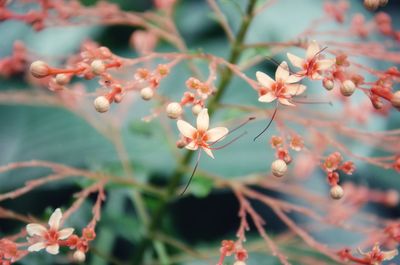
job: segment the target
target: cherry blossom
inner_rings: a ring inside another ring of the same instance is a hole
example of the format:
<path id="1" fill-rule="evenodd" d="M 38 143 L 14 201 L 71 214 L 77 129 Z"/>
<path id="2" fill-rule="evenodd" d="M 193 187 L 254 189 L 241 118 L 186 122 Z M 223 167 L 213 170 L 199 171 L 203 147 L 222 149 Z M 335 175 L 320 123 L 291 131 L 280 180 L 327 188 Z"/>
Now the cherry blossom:
<path id="1" fill-rule="evenodd" d="M 29 246 L 28 251 L 32 252 L 36 252 L 45 249 L 49 253 L 55 255 L 59 254 L 59 241 L 64 240 L 70 237 L 73 233 L 74 229 L 72 228 L 65 228 L 60 231 L 60 225 L 62 217 L 62 212 L 58 207 L 53 213 L 50 217 L 48 222 L 49 228 L 47 228 L 41 224 L 33 223 L 27 225 L 26 228 L 31 240 L 30 241 L 35 243 Z"/>
<path id="2" fill-rule="evenodd" d="M 277 69 L 275 75 L 275 80 L 270 77 L 266 74 L 259 71 L 256 72 L 257 79 L 261 86 L 260 91 L 261 96 L 259 97 L 258 101 L 268 103 L 274 101 L 276 98 L 282 104 L 290 106 L 296 106 L 288 100 L 297 95 L 301 94 L 306 90 L 306 86 L 299 84 L 294 84 L 302 79 L 302 77 L 297 75 L 290 75 L 288 66 L 286 62 L 282 62 Z"/>
<path id="3" fill-rule="evenodd" d="M 178 120 L 177 125 L 179 130 L 184 137 L 188 138 L 189 142 L 185 147 L 190 150 L 197 150 L 200 146 L 210 157 L 214 158 L 210 146 L 209 142 L 213 143 L 220 140 L 228 134 L 229 130 L 224 127 L 217 127 L 209 130 L 209 117 L 207 109 L 203 109 L 197 116 L 197 129 L 185 121 L 183 120 Z"/>
<path id="4" fill-rule="evenodd" d="M 319 80 L 323 79 L 322 72 L 332 67 L 335 63 L 335 59 L 321 59 L 320 57 L 321 49 L 316 41 L 312 41 L 309 45 L 306 52 L 306 57 L 304 59 L 290 53 L 286 53 L 291 63 L 295 66 L 302 69 L 297 75 L 306 76 L 314 80 Z"/>

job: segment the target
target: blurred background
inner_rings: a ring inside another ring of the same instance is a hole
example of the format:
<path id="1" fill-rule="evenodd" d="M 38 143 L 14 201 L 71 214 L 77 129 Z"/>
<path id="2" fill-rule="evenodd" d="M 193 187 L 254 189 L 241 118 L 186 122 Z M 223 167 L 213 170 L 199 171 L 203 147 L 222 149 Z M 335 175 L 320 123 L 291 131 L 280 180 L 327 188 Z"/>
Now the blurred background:
<path id="1" fill-rule="evenodd" d="M 113 145 L 82 118 L 67 110 L 39 104 L 9 104 L 2 95 L 0 110 L 0 166 L 14 161 L 47 160 L 89 170 L 109 172 L 120 176 L 123 170 Z M 224 239 L 234 239 L 239 224 L 237 201 L 230 191 L 213 192 L 209 182 L 197 175 L 186 197 L 172 203 L 170 210 L 164 217 L 166 221 L 165 232 L 195 248 L 215 252 L 215 261 L 184 261 L 180 264 L 216 264 L 220 241 Z M 76 52 L 83 40 L 90 39 L 110 48 L 116 54 L 128 57 L 138 56 L 129 45 L 129 39 L 135 28 L 122 26 L 89 26 L 50 28 L 37 33 L 20 22 L 0 22 L 0 58 L 11 54 L 13 42 L 20 39 L 39 58 L 46 58 L 50 61 Z M 162 187 L 167 184 L 169 175 L 176 165 L 158 119 L 145 123 L 140 119 L 151 113 L 152 103 L 142 102 L 139 98 L 129 108 L 129 114 L 122 122 L 123 139 L 137 178 Z M 130 190 L 123 187 L 114 187 L 107 197 L 96 240 L 85 264 L 94 265 L 119 264 L 109 257 L 115 257 L 118 261 L 129 262 L 143 229 L 130 199 Z M 323 0 L 279 0 L 276 4 L 257 17 L 253 23 L 247 37 L 247 42 L 280 41 L 289 40 L 306 28 L 311 20 L 322 16 Z M 252 136 L 261 130 L 265 122 L 259 121 L 248 126 L 249 136 L 216 153 L 216 161 L 203 156 L 200 166 L 228 178 L 233 178 L 253 172 L 267 171 L 274 155 L 269 147 L 268 137 L 274 133 L 273 129 L 257 143 L 252 142 Z M 229 45 L 205 0 L 181 0 L 177 6 L 175 16 L 178 27 L 191 50 L 201 49 L 208 53 L 226 57 L 229 51 Z M 46 219 L 55 207 L 68 207 L 72 202 L 72 195 L 88 185 L 87 181 L 74 179 L 46 186 L 17 199 L 4 202 L 0 206 L 25 214 L 32 214 Z M 398 175 L 391 171 L 383 172 L 379 169 L 357 163 L 357 173 L 346 180 L 381 189 L 400 187 Z M 24 182 L 44 175 L 47 171 L 28 169 L 0 175 L 0 193 L 22 186 Z M 255 104 L 256 93 L 246 89 L 244 83 L 236 78 L 229 88 L 223 101 L 227 103 Z M 184 81 L 191 73 L 183 67 L 179 67 L 162 84 L 161 93 L 166 93 L 177 100 L 185 87 Z M 240 10 L 245 4 L 246 0 L 221 0 L 220 4 L 233 28 L 237 29 L 240 22 Z M 44 89 L 27 85 L 23 76 L 17 76 L 10 79 L 1 79 L 0 92 Z M 266 218 L 268 231 L 273 235 L 285 231 L 285 227 L 271 211 L 263 206 L 255 204 L 255 208 Z M 350 246 L 357 246 L 357 236 L 331 231 L 334 235 L 327 233 L 316 235 L 320 241 L 339 242 L 338 249 L 345 242 Z M 66 259 L 39 253 L 22 260 L 20 264 L 60 264 L 67 263 Z M 86 203 L 78 213 L 74 214 L 67 224 L 76 228 L 83 227 L 91 217 L 91 201 Z M 318 170 L 303 184 L 324 194 L 328 191 L 323 174 Z M 143 11 L 153 8 L 150 0 L 129 1 L 115 0 L 124 10 Z M 394 129 L 399 127 L 398 114 L 393 114 L 389 120 L 376 120 L 367 126 L 372 130 Z M 279 264 L 261 249 L 250 255 L 248 265 Z M 0 219 L 0 236 L 17 232 L 24 224 Z M 391 0 L 384 10 L 392 15 L 397 27 L 400 26 L 400 1 Z M 383 216 L 399 217 L 400 211 L 396 208 L 390 210 L 371 205 L 369 211 L 378 211 Z M 223 111 L 216 114 L 213 124 L 239 114 L 234 111 Z M 368 19 L 374 14 L 363 10 L 362 1 L 352 0 L 352 11 L 363 12 Z M 275 65 L 267 61 L 256 68 L 268 73 L 275 73 Z M 161 42 L 156 49 L 160 51 L 173 51 L 167 43 Z M 261 240 L 253 228 L 248 237 L 250 242 Z M 375 154 L 375 150 L 355 145 L 360 152 Z M 273 57 L 279 61 L 285 58 L 284 52 Z M 318 255 L 298 249 L 300 255 Z M 153 198 L 146 196 L 146 203 L 151 207 Z M 98 85 L 94 82 L 87 82 L 93 90 Z M 86 5 L 93 5 L 96 1 L 81 1 Z M 377 62 L 367 61 L 377 67 L 384 66 Z M 248 71 L 249 77 L 254 77 L 255 69 Z M 319 84 L 314 84 L 316 89 L 320 89 Z M 176 128 L 173 121 L 171 127 Z M 97 118 L 101 122 L 102 116 Z"/>

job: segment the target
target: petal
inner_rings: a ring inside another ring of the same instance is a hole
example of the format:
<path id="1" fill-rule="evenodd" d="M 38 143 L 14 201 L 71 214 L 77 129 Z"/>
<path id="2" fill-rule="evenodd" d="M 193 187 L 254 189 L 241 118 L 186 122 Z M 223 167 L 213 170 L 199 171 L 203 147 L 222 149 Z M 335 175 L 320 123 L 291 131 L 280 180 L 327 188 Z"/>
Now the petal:
<path id="1" fill-rule="evenodd" d="M 257 99 L 261 102 L 264 102 L 269 103 L 275 100 L 276 98 L 275 94 L 274 94 L 270 92 L 266 94 L 258 98 L 260 99 Z"/>
<path id="2" fill-rule="evenodd" d="M 58 233 L 58 238 L 62 240 L 66 239 L 72 235 L 74 231 L 74 228 L 67 228 L 60 230 Z"/>
<path id="3" fill-rule="evenodd" d="M 311 79 L 314 80 L 320 80 L 324 78 L 317 72 L 316 72 L 312 74 Z"/>
<path id="4" fill-rule="evenodd" d="M 62 217 L 62 213 L 60 209 L 58 208 L 57 208 L 50 217 L 48 223 L 51 229 L 58 230 Z"/>
<path id="5" fill-rule="evenodd" d="M 28 251 L 31 252 L 37 252 L 45 248 L 46 246 L 47 245 L 43 242 L 40 242 L 36 243 L 28 247 Z"/>
<path id="6" fill-rule="evenodd" d="M 264 87 L 268 88 L 272 86 L 275 82 L 271 77 L 264 73 L 259 71 L 257 71 L 256 74 L 257 79 L 260 84 Z"/>
<path id="7" fill-rule="evenodd" d="M 204 108 L 198 115 L 197 120 L 197 130 L 205 132 L 208 129 L 209 125 L 209 120 L 208 109 Z"/>
<path id="8" fill-rule="evenodd" d="M 56 255 L 59 253 L 59 245 L 57 244 L 52 244 L 54 245 L 50 245 L 46 247 L 46 250 L 49 254 Z"/>
<path id="9" fill-rule="evenodd" d="M 193 138 L 193 134 L 197 131 L 194 127 L 185 121 L 183 120 L 179 120 L 178 119 L 177 124 L 178 129 L 182 135 L 191 139 Z"/>
<path id="10" fill-rule="evenodd" d="M 284 60 L 278 67 L 275 74 L 275 79 L 276 81 L 281 80 L 285 81 L 289 76 L 289 68 L 286 62 Z"/>
<path id="11" fill-rule="evenodd" d="M 287 92 L 292 96 L 299 95 L 303 93 L 305 91 L 306 87 L 305 85 L 297 84 L 290 84 L 292 85 L 287 85 L 286 88 L 287 88 Z"/>
<path id="12" fill-rule="evenodd" d="M 295 66 L 299 68 L 303 68 L 305 61 L 305 60 L 297 56 L 290 53 L 287 53 L 287 56 L 290 62 Z"/>
<path id="13" fill-rule="evenodd" d="M 288 101 L 288 99 L 284 98 L 280 98 L 278 99 L 281 104 L 289 106 L 296 106 L 294 104 Z"/>
<path id="14" fill-rule="evenodd" d="M 307 60 L 308 59 L 314 58 L 317 53 L 320 52 L 320 48 L 317 42 L 315 41 L 316 40 L 312 41 L 309 45 L 307 49 L 306 56 Z"/>
<path id="15" fill-rule="evenodd" d="M 212 142 L 218 141 L 222 139 L 227 135 L 229 131 L 227 128 L 223 127 L 217 127 L 212 129 L 211 129 L 207 131 L 207 141 Z"/>
<path id="16" fill-rule="evenodd" d="M 289 76 L 286 80 L 285 83 L 290 84 L 298 82 L 304 78 L 305 77 L 304 74 L 301 73 L 304 71 L 297 73 Z"/>
<path id="17" fill-rule="evenodd" d="M 196 145 L 195 141 L 191 141 L 190 143 L 185 146 L 185 148 L 189 149 L 190 150 L 196 150 L 198 149 L 198 145 Z"/>
<path id="18" fill-rule="evenodd" d="M 336 62 L 334 59 L 324 59 L 322 60 L 318 60 L 318 62 L 317 60 L 318 70 L 324 70 L 328 69 L 333 66 Z"/>
<path id="19" fill-rule="evenodd" d="M 209 148 L 203 147 L 203 149 L 206 153 L 208 155 L 212 158 L 214 159 L 214 156 L 212 152 Z"/>
<path id="20" fill-rule="evenodd" d="M 33 224 L 28 224 L 26 227 L 27 232 L 30 236 L 34 236 L 37 235 L 43 237 L 47 231 L 47 230 L 44 226 L 40 224 L 32 223 Z"/>
<path id="21" fill-rule="evenodd" d="M 383 256 L 383 259 L 386 260 L 392 260 L 396 255 L 397 257 L 398 253 L 397 249 L 389 251 L 385 251 L 381 252 Z"/>

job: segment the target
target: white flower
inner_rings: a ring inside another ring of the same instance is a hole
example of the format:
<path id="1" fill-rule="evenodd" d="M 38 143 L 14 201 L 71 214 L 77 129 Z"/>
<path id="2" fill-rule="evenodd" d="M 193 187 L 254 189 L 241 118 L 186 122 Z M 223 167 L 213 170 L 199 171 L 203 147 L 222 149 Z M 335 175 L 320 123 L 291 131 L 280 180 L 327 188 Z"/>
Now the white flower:
<path id="1" fill-rule="evenodd" d="M 62 217 L 62 212 L 58 207 L 53 213 L 50 217 L 48 222 L 49 228 L 47 228 L 41 224 L 33 223 L 27 225 L 26 228 L 27 232 L 31 238 L 34 243 L 29 246 L 28 251 L 33 252 L 39 251 L 45 248 L 48 253 L 55 255 L 59 253 L 59 241 L 64 240 L 71 236 L 75 230 L 72 228 L 67 228 L 60 230 L 60 224 Z"/>
<path id="2" fill-rule="evenodd" d="M 214 158 L 208 142 L 212 143 L 220 140 L 228 134 L 229 130 L 224 127 L 218 127 L 208 130 L 209 126 L 209 117 L 207 109 L 203 109 L 197 116 L 197 129 L 185 121 L 183 120 L 178 120 L 177 123 L 178 128 L 182 135 L 189 139 L 189 143 L 185 147 L 190 150 L 197 150 L 200 146 L 210 157 Z"/>
<path id="3" fill-rule="evenodd" d="M 295 66 L 302 69 L 302 70 L 295 75 L 306 76 L 312 79 L 316 80 L 323 79 L 321 75 L 322 71 L 326 70 L 333 66 L 337 61 L 334 59 L 319 59 L 321 51 L 320 47 L 316 41 L 312 41 L 309 45 L 306 52 L 306 57 L 304 59 L 290 53 L 286 53 L 291 63 Z"/>
<path id="4" fill-rule="evenodd" d="M 259 71 L 255 73 L 258 81 L 262 87 L 261 90 L 265 92 L 259 97 L 259 101 L 268 103 L 274 101 L 276 98 L 281 103 L 285 105 L 293 106 L 295 105 L 288 100 L 294 96 L 302 94 L 305 90 L 306 86 L 299 84 L 294 84 L 302 79 L 303 77 L 296 75 L 290 75 L 289 72 L 288 66 L 286 62 L 282 62 L 278 67 L 275 74 L 275 80 L 270 77 L 266 74 Z"/>

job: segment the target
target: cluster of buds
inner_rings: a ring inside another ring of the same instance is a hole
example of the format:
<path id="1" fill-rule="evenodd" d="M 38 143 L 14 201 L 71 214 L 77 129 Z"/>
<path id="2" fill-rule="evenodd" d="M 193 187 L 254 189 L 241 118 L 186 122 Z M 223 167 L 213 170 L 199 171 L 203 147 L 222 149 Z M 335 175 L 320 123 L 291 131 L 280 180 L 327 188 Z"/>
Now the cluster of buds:
<path id="1" fill-rule="evenodd" d="M 350 249 L 346 248 L 346 249 L 341 250 L 337 253 L 339 257 L 345 261 L 349 261 L 353 262 L 357 264 L 380 265 L 383 264 L 384 261 L 388 261 L 393 259 L 394 257 L 398 255 L 398 253 L 397 249 L 392 250 L 388 251 L 382 251 L 378 243 L 376 243 L 373 247 L 371 251 L 367 252 L 363 252 L 361 249 L 357 249 L 357 251 L 360 255 L 362 257 L 357 257 L 352 254 Z"/>
<path id="2" fill-rule="evenodd" d="M 222 265 L 225 258 L 231 256 L 231 255 L 235 255 L 235 261 L 234 265 L 246 265 L 245 261 L 248 259 L 248 254 L 246 249 L 242 246 L 241 242 L 235 242 L 231 240 L 224 240 L 221 242 L 220 255 L 220 259 L 217 265 Z"/>
<path id="3" fill-rule="evenodd" d="M 6 239 L 0 239 L 0 264 L 5 265 L 9 265 L 21 259 L 26 253 L 25 251 L 19 250 L 17 244 L 14 242 L 10 240 Z"/>
<path id="4" fill-rule="evenodd" d="M 400 71 L 395 67 L 391 67 L 382 75 L 381 75 L 379 79 L 374 82 L 371 87 L 369 96 L 373 106 L 377 109 L 382 109 L 383 105 L 382 99 L 390 102 L 393 107 L 400 110 L 400 91 L 393 92 L 393 82 L 396 78 L 400 77 Z"/>
<path id="5" fill-rule="evenodd" d="M 25 72 L 27 60 L 27 53 L 25 45 L 22 42 L 18 41 L 14 43 L 12 55 L 8 57 L 6 57 L 0 60 L 0 75 L 6 77 L 11 77 L 9 76 L 20 74 Z"/>
<path id="6" fill-rule="evenodd" d="M 372 11 L 376 10 L 378 7 L 382 7 L 388 4 L 388 0 L 364 0 L 364 6 L 368 9 Z"/>
<path id="7" fill-rule="evenodd" d="M 327 157 L 322 164 L 322 168 L 327 174 L 327 181 L 331 187 L 330 194 L 333 199 L 340 199 L 344 196 L 344 191 L 342 187 L 338 184 L 340 176 L 338 170 L 343 172 L 348 175 L 352 175 L 355 169 L 354 163 L 350 161 L 343 162 L 343 159 L 340 153 L 334 152 Z"/>
<path id="8" fill-rule="evenodd" d="M 170 73 L 170 69 L 172 65 L 164 64 L 159 64 L 156 69 L 152 72 L 149 70 L 145 68 L 141 68 L 137 69 L 135 74 L 135 78 L 143 88 L 140 90 L 140 94 L 142 98 L 142 99 L 147 101 L 152 99 L 153 98 L 155 94 L 155 90 L 159 87 L 161 80 L 166 77 Z"/>

